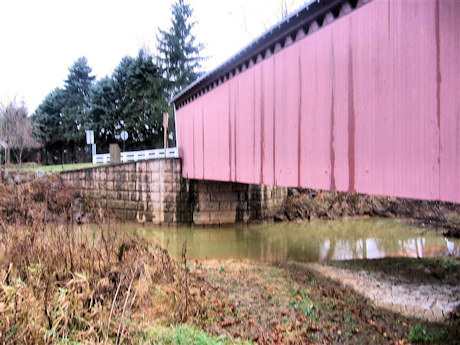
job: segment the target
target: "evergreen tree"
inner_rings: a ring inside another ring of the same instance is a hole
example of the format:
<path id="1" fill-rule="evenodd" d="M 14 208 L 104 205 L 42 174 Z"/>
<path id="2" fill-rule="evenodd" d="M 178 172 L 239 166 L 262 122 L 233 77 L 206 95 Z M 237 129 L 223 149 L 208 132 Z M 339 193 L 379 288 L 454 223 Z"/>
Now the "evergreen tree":
<path id="1" fill-rule="evenodd" d="M 91 121 L 87 118 L 88 114 L 87 104 L 91 87 L 95 77 L 90 75 L 91 70 L 85 57 L 81 57 L 69 68 L 69 72 L 64 89 L 57 88 L 49 94 L 38 108 L 33 117 L 33 129 L 34 135 L 45 147 L 46 153 L 51 152 L 54 157 L 60 157 L 61 162 L 79 161 L 78 153 L 83 153 L 85 146 L 84 140 L 85 136 L 84 130 L 88 127 Z"/>
<path id="2" fill-rule="evenodd" d="M 160 146 L 162 135 L 162 113 L 168 110 L 168 103 L 165 91 L 165 82 L 158 66 L 153 63 L 153 57 L 141 49 L 137 58 L 124 57 L 114 72 L 111 78 L 105 78 L 94 84 L 91 90 L 88 105 L 88 116 L 91 120 L 90 128 L 95 130 L 97 144 L 102 145 L 105 150 L 109 143 L 119 139 L 121 131 L 126 130 L 129 134 L 127 145 L 129 149 L 149 148 Z"/>
<path id="3" fill-rule="evenodd" d="M 96 144 L 104 151 L 108 150 L 109 143 L 115 142 L 116 126 L 119 121 L 114 116 L 116 105 L 112 79 L 108 77 L 104 77 L 96 83 L 92 85 L 90 90 L 89 99 L 86 110 L 87 114 L 87 127 L 94 131 Z"/>
<path id="4" fill-rule="evenodd" d="M 163 139 L 162 116 L 165 111 L 172 112 L 168 107 L 168 96 L 166 92 L 167 86 L 160 67 L 153 62 L 154 58 L 142 49 L 136 58 L 130 57 L 124 57 L 111 76 L 103 78 L 95 83 L 86 59 L 79 58 L 69 70 L 69 74 L 63 89 L 57 88 L 46 97 L 33 116 L 34 134 L 38 141 L 43 144 L 46 154 L 52 153 L 51 157 L 61 157 L 61 162 L 80 161 L 83 157 L 85 146 L 85 129 L 92 129 L 95 133 L 95 140 L 100 150 L 107 151 L 109 144 L 117 141 L 121 144 L 120 137 L 121 131 L 126 130 L 129 134 L 127 146 L 132 149 L 163 147 Z"/>
<path id="5" fill-rule="evenodd" d="M 114 135 L 119 135 L 120 133 L 125 127 L 126 119 L 130 116 L 127 110 L 127 106 L 130 101 L 128 91 L 128 82 L 131 66 L 134 64 L 135 58 L 127 56 L 121 60 L 119 66 L 115 70 L 112 76 L 114 99 L 114 106 L 113 113 L 114 123 L 113 121 L 114 129 Z M 131 137 L 130 135 L 129 141 L 131 141 Z"/>
<path id="6" fill-rule="evenodd" d="M 177 0 L 172 7 L 171 28 L 167 31 L 160 29 L 157 36 L 158 46 L 158 54 L 157 58 L 159 65 L 163 68 L 165 77 L 169 82 L 167 86 L 167 90 L 170 97 L 197 79 L 198 75 L 197 70 L 201 68 L 201 62 L 205 59 L 199 55 L 204 46 L 202 43 L 197 43 L 192 31 L 196 23 L 192 18 L 193 11 L 190 5 L 184 0 Z"/>
<path id="7" fill-rule="evenodd" d="M 157 146 L 162 136 L 162 116 L 164 112 L 168 110 L 168 100 L 165 91 L 165 82 L 158 67 L 153 62 L 153 57 L 144 51 L 142 49 L 135 60 L 130 64 L 128 73 L 126 93 L 127 98 L 124 121 L 124 127 L 131 135 L 131 140 L 139 145 L 148 147 Z"/>
<path id="8" fill-rule="evenodd" d="M 65 82 L 65 90 L 66 100 L 63 112 L 64 137 L 69 143 L 74 144 L 82 141 L 86 124 L 85 115 L 86 102 L 89 95 L 91 86 L 96 77 L 90 76 L 91 70 L 85 57 L 80 57 L 69 69 L 69 74 L 67 79 Z"/>
<path id="9" fill-rule="evenodd" d="M 35 140 L 42 144 L 45 150 L 45 155 L 48 157 L 51 153 L 51 160 L 45 159 L 46 162 L 56 163 L 54 157 L 62 157 L 62 152 L 65 144 L 63 122 L 63 111 L 66 100 L 65 89 L 56 88 L 46 96 L 44 100 L 38 107 L 32 117 L 32 123 L 33 133 Z"/>

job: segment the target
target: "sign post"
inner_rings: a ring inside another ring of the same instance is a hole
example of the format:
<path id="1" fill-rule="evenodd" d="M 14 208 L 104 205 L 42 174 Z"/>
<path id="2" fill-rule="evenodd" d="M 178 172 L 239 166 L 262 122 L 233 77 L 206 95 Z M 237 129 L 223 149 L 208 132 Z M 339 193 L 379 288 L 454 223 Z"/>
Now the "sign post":
<path id="1" fill-rule="evenodd" d="M 125 150 L 125 141 L 127 140 L 128 136 L 128 135 L 127 131 L 123 130 L 120 134 L 120 138 L 122 139 L 123 143 L 123 153 Z"/>
<path id="2" fill-rule="evenodd" d="M 165 158 L 166 156 L 166 150 L 168 147 L 167 134 L 168 128 L 168 124 L 169 116 L 167 112 L 166 111 L 163 115 L 163 119 L 164 135 L 164 142 Z"/>
<path id="3" fill-rule="evenodd" d="M 94 164 L 94 158 L 96 154 L 96 145 L 94 142 L 94 131 L 92 130 L 85 130 L 86 136 L 86 142 L 88 145 L 92 145 L 92 152 L 91 150 L 92 156 L 92 161 Z"/>

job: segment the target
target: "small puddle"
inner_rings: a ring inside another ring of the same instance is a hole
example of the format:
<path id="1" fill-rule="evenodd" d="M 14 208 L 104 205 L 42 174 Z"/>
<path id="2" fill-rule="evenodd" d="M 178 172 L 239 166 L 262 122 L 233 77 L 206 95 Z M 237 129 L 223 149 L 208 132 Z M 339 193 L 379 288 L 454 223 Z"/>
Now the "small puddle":
<path id="1" fill-rule="evenodd" d="M 408 224 L 400 219 L 369 219 L 318 221 L 300 224 L 288 223 L 278 223 L 258 226 L 213 228 L 168 228 L 128 223 L 123 224 L 121 228 L 137 233 L 168 248 L 173 258 L 179 258 L 183 242 L 187 240 L 187 257 L 194 259 L 246 259 L 268 261 L 296 261 L 305 262 L 392 257 L 427 257 L 451 255 L 460 255 L 460 240 L 447 239 L 431 230 L 422 229 Z"/>

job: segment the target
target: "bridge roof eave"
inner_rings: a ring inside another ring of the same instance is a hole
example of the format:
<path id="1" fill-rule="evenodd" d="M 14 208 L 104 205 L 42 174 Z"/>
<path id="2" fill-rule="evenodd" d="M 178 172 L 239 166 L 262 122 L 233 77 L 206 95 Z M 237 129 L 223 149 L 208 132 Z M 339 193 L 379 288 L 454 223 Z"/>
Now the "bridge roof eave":
<path id="1" fill-rule="evenodd" d="M 170 104 L 176 105 L 187 99 L 193 94 L 205 88 L 215 82 L 220 78 L 247 61 L 263 53 L 269 48 L 282 40 L 288 36 L 294 34 L 305 25 L 314 21 L 335 7 L 347 1 L 348 0 L 332 0 L 328 1 L 312 0 L 303 6 L 290 14 L 284 19 L 273 26 L 216 68 L 206 73 L 180 91 L 171 97 Z"/>

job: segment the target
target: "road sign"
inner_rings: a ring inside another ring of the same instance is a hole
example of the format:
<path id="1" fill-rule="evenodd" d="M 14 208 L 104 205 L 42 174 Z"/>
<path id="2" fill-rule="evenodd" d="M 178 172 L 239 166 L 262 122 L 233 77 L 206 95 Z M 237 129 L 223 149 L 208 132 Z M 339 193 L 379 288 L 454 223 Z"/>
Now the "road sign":
<path id="1" fill-rule="evenodd" d="M 94 144 L 94 131 L 92 130 L 87 130 L 85 131 L 86 133 L 86 140 L 87 144 Z"/>
<path id="2" fill-rule="evenodd" d="M 124 141 L 126 141 L 128 137 L 128 135 L 127 131 L 123 130 L 120 134 L 121 139 Z"/>

